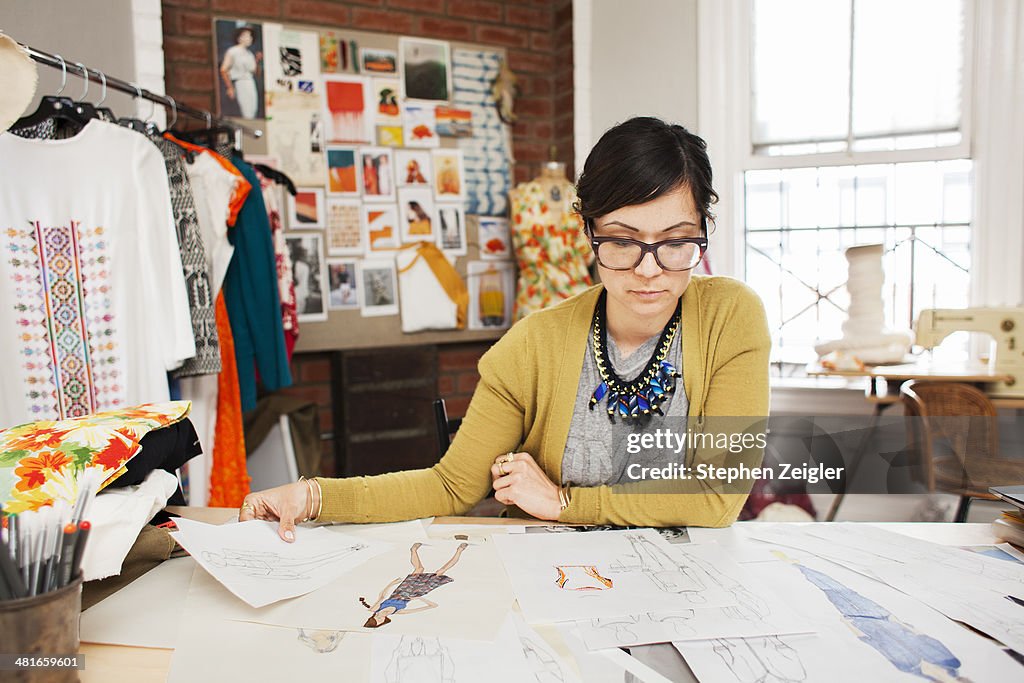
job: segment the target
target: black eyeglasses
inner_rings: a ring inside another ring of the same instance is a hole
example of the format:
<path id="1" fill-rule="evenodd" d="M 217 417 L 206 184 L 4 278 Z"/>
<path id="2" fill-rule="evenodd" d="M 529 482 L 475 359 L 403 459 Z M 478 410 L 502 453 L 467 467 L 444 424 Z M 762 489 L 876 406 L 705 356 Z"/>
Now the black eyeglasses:
<path id="1" fill-rule="evenodd" d="M 657 265 L 664 270 L 678 272 L 692 269 L 699 263 L 708 247 L 708 239 L 704 237 L 670 239 L 653 243 L 648 243 L 628 238 L 609 236 L 594 236 L 592 227 L 588 227 L 589 237 L 598 262 L 602 266 L 611 270 L 623 271 L 632 270 L 638 267 L 647 253 L 653 253 Z"/>

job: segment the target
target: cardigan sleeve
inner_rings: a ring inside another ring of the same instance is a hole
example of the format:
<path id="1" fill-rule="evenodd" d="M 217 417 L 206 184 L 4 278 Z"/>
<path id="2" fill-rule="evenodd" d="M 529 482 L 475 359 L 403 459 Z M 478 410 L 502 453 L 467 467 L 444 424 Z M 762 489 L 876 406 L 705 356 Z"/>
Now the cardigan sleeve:
<path id="1" fill-rule="evenodd" d="M 466 415 L 447 452 L 435 466 L 423 469 L 394 472 L 380 475 L 339 479 L 318 478 L 323 496 L 322 521 L 368 523 L 390 522 L 427 517 L 464 514 L 487 495 L 492 485 L 490 468 L 496 456 L 516 449 L 523 440 L 524 411 L 521 390 L 524 379 L 519 369 L 528 347 L 526 329 L 529 320 L 525 319 L 511 328 L 481 359 L 478 366 L 480 378 Z"/>
<path id="2" fill-rule="evenodd" d="M 769 406 L 769 357 L 771 341 L 764 309 L 759 297 L 748 286 L 736 282 L 727 305 L 722 310 L 710 312 L 708 348 L 714 350 L 714 356 L 706 359 L 712 369 L 701 409 L 691 414 L 697 423 L 712 431 L 716 427 L 762 433 Z M 733 486 L 724 491 L 722 486 L 696 479 L 685 482 L 641 482 L 607 486 L 572 488 L 571 503 L 561 515 L 558 521 L 573 523 L 655 526 L 679 526 L 686 525 L 712 527 L 728 526 L 735 521 L 746 500 L 751 482 L 742 487 Z M 689 463 L 726 464 L 730 454 L 714 449 L 697 449 Z M 753 468 L 760 464 L 762 452 L 756 448 L 745 452 L 744 462 Z"/>

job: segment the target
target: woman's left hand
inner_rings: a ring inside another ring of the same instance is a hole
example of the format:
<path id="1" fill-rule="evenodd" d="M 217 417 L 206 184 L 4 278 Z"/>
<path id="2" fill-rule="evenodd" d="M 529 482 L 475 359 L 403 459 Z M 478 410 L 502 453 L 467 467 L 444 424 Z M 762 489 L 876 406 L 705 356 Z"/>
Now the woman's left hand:
<path id="1" fill-rule="evenodd" d="M 514 505 L 538 519 L 557 520 L 561 511 L 561 505 L 559 497 L 559 487 L 552 482 L 530 454 L 523 452 L 510 454 L 513 460 L 508 461 L 508 455 L 499 456 L 491 467 L 491 471 L 496 500 L 507 505 Z"/>

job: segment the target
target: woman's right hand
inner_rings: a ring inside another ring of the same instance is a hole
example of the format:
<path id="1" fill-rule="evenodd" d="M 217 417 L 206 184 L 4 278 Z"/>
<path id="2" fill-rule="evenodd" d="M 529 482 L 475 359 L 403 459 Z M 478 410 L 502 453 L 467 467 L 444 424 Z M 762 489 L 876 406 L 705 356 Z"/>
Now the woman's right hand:
<path id="1" fill-rule="evenodd" d="M 293 542 L 295 538 L 294 534 L 295 524 L 305 519 L 310 509 L 315 509 L 316 501 L 310 501 L 310 488 L 305 482 L 300 481 L 249 494 L 244 498 L 239 515 L 239 522 L 255 519 L 280 522 L 278 532 L 281 538 L 287 542 Z"/>

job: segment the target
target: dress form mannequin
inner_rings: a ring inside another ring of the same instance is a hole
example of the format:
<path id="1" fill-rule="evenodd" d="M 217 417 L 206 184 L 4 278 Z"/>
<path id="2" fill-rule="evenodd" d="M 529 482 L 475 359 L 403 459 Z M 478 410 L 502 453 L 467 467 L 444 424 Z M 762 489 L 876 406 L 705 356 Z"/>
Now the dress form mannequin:
<path id="1" fill-rule="evenodd" d="M 564 163 L 552 161 L 545 163 L 539 175 L 531 181 L 519 184 L 510 194 L 512 239 L 515 248 L 519 273 L 514 318 L 518 320 L 531 312 L 559 302 L 583 290 L 591 284 L 591 277 L 587 268 L 594 258 L 582 228 L 582 221 L 573 208 L 576 197 L 575 186 L 566 176 Z"/>

